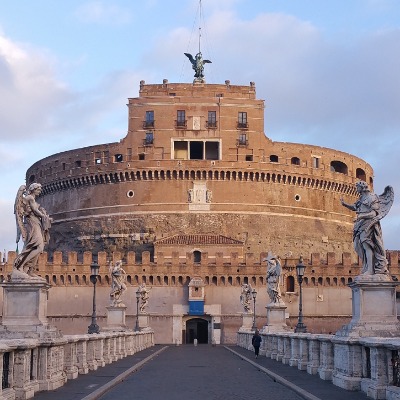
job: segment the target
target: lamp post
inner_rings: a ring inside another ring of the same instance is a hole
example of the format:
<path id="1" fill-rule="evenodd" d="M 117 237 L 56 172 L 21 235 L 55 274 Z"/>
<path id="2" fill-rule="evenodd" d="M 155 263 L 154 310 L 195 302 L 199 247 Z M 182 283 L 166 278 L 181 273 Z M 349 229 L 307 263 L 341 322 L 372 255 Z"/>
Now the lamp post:
<path id="1" fill-rule="evenodd" d="M 96 305 L 96 287 L 97 279 L 99 275 L 99 270 L 100 266 L 95 262 L 93 262 L 90 267 L 91 269 L 90 281 L 93 283 L 93 305 L 92 320 L 91 324 L 88 328 L 88 332 L 89 334 L 100 333 L 100 329 L 98 325 L 97 326 Z"/>
<path id="2" fill-rule="evenodd" d="M 294 332 L 299 333 L 306 333 L 307 329 L 303 322 L 302 301 L 302 287 L 303 277 L 305 272 L 305 268 L 306 268 L 303 262 L 303 258 L 304 257 L 300 256 L 299 262 L 296 266 L 296 270 L 299 286 L 300 295 L 299 298 L 299 311 L 298 322 L 295 328 Z"/>
<path id="3" fill-rule="evenodd" d="M 255 330 L 256 330 L 256 301 L 257 291 L 253 288 L 252 292 L 253 302 L 253 325 L 252 329 Z"/>
<path id="4" fill-rule="evenodd" d="M 138 288 L 136 292 L 136 304 L 137 308 L 136 313 L 136 318 L 135 327 L 134 331 L 137 332 L 140 330 L 139 327 L 138 317 L 139 311 L 139 306 L 140 292 L 140 288 Z"/>

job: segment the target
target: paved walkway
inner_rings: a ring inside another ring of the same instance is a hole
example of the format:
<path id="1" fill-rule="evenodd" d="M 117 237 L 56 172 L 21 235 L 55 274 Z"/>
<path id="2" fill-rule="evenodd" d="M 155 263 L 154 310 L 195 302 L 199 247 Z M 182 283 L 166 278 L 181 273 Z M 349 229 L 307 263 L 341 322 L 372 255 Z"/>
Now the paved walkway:
<path id="1" fill-rule="evenodd" d="M 70 381 L 56 391 L 42 392 L 35 395 L 35 400 L 96 400 L 129 400 L 139 399 L 154 400 L 158 399 L 169 400 L 202 400 L 206 399 L 215 400 L 227 399 L 232 400 L 298 400 L 302 399 L 313 400 L 367 400 L 367 396 L 359 392 L 348 392 L 303 371 L 263 357 L 254 360 L 253 352 L 234 346 L 229 347 L 204 345 L 163 346 L 159 345 L 123 359 Z"/>

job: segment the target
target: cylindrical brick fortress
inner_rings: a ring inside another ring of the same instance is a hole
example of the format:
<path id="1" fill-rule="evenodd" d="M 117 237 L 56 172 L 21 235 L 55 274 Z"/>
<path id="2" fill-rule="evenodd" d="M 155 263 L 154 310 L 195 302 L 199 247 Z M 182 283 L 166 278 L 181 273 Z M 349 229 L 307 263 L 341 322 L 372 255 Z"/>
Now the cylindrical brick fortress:
<path id="1" fill-rule="evenodd" d="M 264 101 L 256 99 L 254 82 L 248 86 L 220 85 L 200 83 L 174 84 L 164 80 L 163 84 L 146 85 L 142 80 L 139 97 L 129 99 L 128 133 L 120 142 L 86 147 L 53 155 L 34 163 L 27 172 L 27 183 L 40 182 L 44 190 L 38 201 L 54 219 L 48 250 L 75 251 L 81 253 L 85 251 L 153 251 L 153 241 L 176 234 L 218 234 L 242 241 L 246 252 L 259 253 L 270 249 L 282 255 L 288 251 L 309 255 L 314 252 L 341 254 L 352 250 L 353 214 L 340 204 L 340 196 L 350 202 L 356 199 L 354 184 L 357 180 L 364 180 L 373 186 L 373 171 L 370 165 L 361 159 L 347 153 L 315 146 L 271 141 L 264 133 Z"/>

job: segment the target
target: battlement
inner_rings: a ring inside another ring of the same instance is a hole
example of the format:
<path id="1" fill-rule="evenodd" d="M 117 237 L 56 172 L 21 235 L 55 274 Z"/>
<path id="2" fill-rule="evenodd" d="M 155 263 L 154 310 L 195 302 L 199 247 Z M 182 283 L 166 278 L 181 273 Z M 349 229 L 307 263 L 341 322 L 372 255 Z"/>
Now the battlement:
<path id="1" fill-rule="evenodd" d="M 227 255 L 218 252 L 215 256 L 210 256 L 204 251 L 200 262 L 194 262 L 193 253 L 187 253 L 185 258 L 180 257 L 178 252 L 172 252 L 172 256 L 167 256 L 162 252 L 157 252 L 156 261 L 151 260 L 150 251 L 143 251 L 140 256 L 134 252 L 128 252 L 122 263 L 128 268 L 142 267 L 166 267 L 177 266 L 181 268 L 190 267 L 212 268 L 216 267 L 233 268 L 258 268 L 266 265 L 262 260 L 267 256 L 267 251 L 259 254 L 245 253 L 242 262 L 237 251 Z M 101 252 L 94 254 L 86 252 L 79 256 L 77 252 L 64 253 L 57 251 L 51 254 L 44 252 L 39 256 L 38 271 L 51 273 L 56 271 L 71 272 L 90 272 L 90 266 L 93 261 L 98 263 L 103 271 L 107 268 L 108 274 L 108 265 L 122 258 L 121 252 L 106 253 L 108 252 Z M 339 255 L 331 252 L 325 254 L 317 253 L 311 253 L 309 257 L 302 257 L 305 265 L 313 268 L 340 267 L 352 266 L 359 267 L 360 263 L 355 253 L 346 252 Z M 9 271 L 17 255 L 15 251 L 9 251 L 6 255 L 0 252 L 1 272 Z M 387 251 L 388 265 L 393 268 L 399 268 L 400 251 Z M 282 267 L 295 267 L 299 259 L 298 257 L 282 258 Z"/>

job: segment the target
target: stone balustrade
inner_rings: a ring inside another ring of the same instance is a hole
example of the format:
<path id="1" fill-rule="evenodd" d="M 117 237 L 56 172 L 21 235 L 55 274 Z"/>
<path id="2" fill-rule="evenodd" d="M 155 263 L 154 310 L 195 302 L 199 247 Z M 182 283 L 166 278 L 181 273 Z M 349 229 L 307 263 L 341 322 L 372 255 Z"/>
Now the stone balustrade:
<path id="1" fill-rule="evenodd" d="M 2 384 L 0 388 L 0 400 L 16 400 L 33 398 L 36 392 L 54 390 L 64 385 L 68 380 L 77 378 L 79 374 L 86 374 L 90 371 L 94 370 L 154 345 L 154 335 L 153 331 L 141 332 L 125 331 L 123 332 L 111 332 L 89 335 L 67 335 L 54 339 L 30 339 L 0 340 L 0 377 L 2 377 Z"/>
<path id="2" fill-rule="evenodd" d="M 278 333 L 261 333 L 262 341 L 260 349 L 260 355 L 305 371 L 310 374 L 317 375 L 322 379 L 330 381 L 335 385 L 350 391 L 363 391 L 369 398 L 391 400 L 400 399 L 400 374 L 400 338 L 380 338 L 370 337 L 350 338 L 333 335 L 311 334 L 307 333 L 303 334 L 290 332 L 282 332 Z M 252 332 L 238 332 L 238 345 L 249 350 L 254 350 L 251 342 Z"/>

